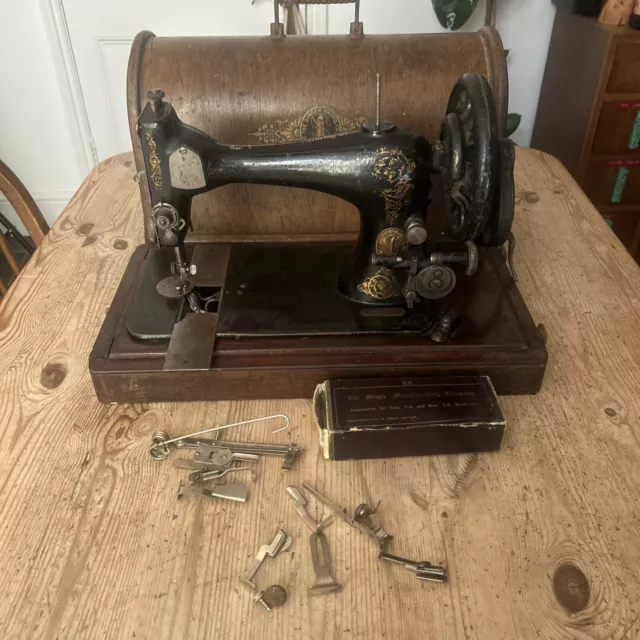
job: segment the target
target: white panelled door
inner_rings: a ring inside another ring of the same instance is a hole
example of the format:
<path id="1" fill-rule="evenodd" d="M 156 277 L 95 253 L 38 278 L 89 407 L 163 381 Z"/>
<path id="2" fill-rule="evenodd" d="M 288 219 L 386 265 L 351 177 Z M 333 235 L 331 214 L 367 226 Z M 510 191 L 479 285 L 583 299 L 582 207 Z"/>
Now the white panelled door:
<path id="1" fill-rule="evenodd" d="M 97 159 L 102 160 L 131 148 L 126 109 L 126 73 L 129 51 L 133 39 L 140 30 L 150 30 L 160 36 L 195 35 L 267 35 L 273 18 L 273 1 L 259 0 L 254 4 L 249 0 L 83 0 L 49 0 L 61 4 L 74 58 L 89 131 Z M 361 0 L 361 17 L 367 33 L 403 33 L 440 31 L 429 0 Z M 354 13 L 354 5 L 310 6 L 302 10 L 309 34 L 332 33 L 347 33 Z M 482 25 L 483 9 L 480 7 L 466 28 L 473 30 Z"/>
<path id="2" fill-rule="evenodd" d="M 123 0 L 59 0 L 62 5 L 77 70 L 82 96 L 97 157 L 100 161 L 131 148 L 127 117 L 126 96 L 126 74 L 129 51 L 134 37 L 139 31 L 150 30 L 159 35 L 248 35 L 268 33 L 272 14 L 272 4 L 262 2 L 252 5 L 250 0 Z"/>

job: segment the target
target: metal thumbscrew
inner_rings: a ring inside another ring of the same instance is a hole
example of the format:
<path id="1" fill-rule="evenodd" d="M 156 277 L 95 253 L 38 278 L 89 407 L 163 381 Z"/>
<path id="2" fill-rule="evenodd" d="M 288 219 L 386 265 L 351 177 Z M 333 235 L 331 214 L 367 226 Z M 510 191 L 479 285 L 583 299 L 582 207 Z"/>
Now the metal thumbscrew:
<path id="1" fill-rule="evenodd" d="M 159 89 L 153 89 L 147 93 L 147 99 L 148 97 L 150 107 L 154 115 L 158 116 L 159 114 L 163 99 L 165 97 L 165 93 Z"/>
<path id="2" fill-rule="evenodd" d="M 170 227 L 171 226 L 171 222 L 168 216 L 164 215 L 158 215 L 156 218 L 156 226 L 161 229 L 166 229 Z"/>
<path id="3" fill-rule="evenodd" d="M 272 585 L 265 590 L 257 593 L 253 598 L 255 602 L 259 602 L 269 611 L 286 603 L 288 595 L 285 589 L 279 585 Z"/>
<path id="4" fill-rule="evenodd" d="M 147 97 L 149 101 L 160 101 L 164 99 L 165 95 L 164 91 L 160 89 L 153 89 L 149 91 L 148 90 Z"/>

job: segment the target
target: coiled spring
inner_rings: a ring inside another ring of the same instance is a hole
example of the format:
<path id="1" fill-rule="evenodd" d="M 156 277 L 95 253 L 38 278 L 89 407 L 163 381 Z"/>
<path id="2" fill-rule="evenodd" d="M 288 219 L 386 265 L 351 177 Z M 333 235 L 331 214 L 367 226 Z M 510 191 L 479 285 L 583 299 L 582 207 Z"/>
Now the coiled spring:
<path id="1" fill-rule="evenodd" d="M 167 431 L 161 430 L 157 430 L 152 434 L 151 441 L 149 448 L 149 454 L 155 459 L 160 460 L 166 458 L 169 453 L 169 448 L 166 442 L 171 439 Z"/>

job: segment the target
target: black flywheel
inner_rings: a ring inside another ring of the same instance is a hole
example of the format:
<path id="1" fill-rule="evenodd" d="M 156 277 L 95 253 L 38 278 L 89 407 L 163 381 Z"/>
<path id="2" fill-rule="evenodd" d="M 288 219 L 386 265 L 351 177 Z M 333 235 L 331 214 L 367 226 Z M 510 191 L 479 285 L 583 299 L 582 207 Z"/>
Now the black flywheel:
<path id="1" fill-rule="evenodd" d="M 494 206 L 497 188 L 500 152 L 497 116 L 492 90 L 485 77 L 476 73 L 469 73 L 462 76 L 455 85 L 449 99 L 446 116 L 441 128 L 440 136 L 441 154 L 440 163 L 445 199 L 445 219 L 450 232 L 458 240 L 474 240 L 480 236 L 488 222 Z"/>
<path id="2" fill-rule="evenodd" d="M 515 149 L 514 143 L 508 139 L 501 139 L 499 143 L 500 147 L 499 178 L 493 203 L 492 210 L 486 225 L 477 240 L 478 244 L 485 246 L 501 246 L 507 241 L 514 217 L 515 205 L 515 185 L 514 181 Z"/>

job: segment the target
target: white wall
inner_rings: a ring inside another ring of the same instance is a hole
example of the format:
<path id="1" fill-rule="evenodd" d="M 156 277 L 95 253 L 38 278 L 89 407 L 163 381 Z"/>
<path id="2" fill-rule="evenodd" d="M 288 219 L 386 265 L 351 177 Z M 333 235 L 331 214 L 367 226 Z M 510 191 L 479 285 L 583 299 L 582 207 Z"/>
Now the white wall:
<path id="1" fill-rule="evenodd" d="M 510 50 L 508 62 L 510 85 L 510 111 L 519 113 L 523 116 L 520 128 L 512 137 L 517 144 L 527 146 L 530 142 L 556 7 L 548 0 L 496 0 L 498 9 L 497 26 L 506 49 Z M 445 31 L 437 21 L 430 0 L 361 0 L 361 17 L 367 33 L 395 33 L 440 32 Z M 353 15 L 352 5 L 342 5 L 332 10 L 329 28 L 331 33 L 344 33 Z M 484 25 L 485 1 L 480 0 L 477 9 L 464 28 L 474 30 Z M 393 11 L 380 11 L 380 5 L 393 5 Z"/>
<path id="2" fill-rule="evenodd" d="M 31 192 L 50 222 L 54 221 L 79 185 L 87 170 L 86 162 L 74 143 L 73 119 L 63 98 L 51 45 L 42 9 L 47 3 L 42 0 L 0 0 L 0 158 L 12 167 Z M 517 143 L 525 145 L 530 141 L 555 8 L 549 0 L 498 0 L 498 27 L 509 53 L 510 91 L 510 110 L 523 114 L 521 128 L 513 137 Z M 430 0 L 362 0 L 361 15 L 368 33 L 442 31 L 433 14 Z M 328 31 L 335 33 L 345 32 L 353 14 L 352 5 L 331 7 Z M 467 26 L 474 28 L 481 26 L 484 14 L 484 0 Z M 393 7 L 393 11 L 379 11 L 382 3 Z M 8 206 L 0 200 L 0 210 L 6 213 Z M 235 0 L 248 4 L 251 0 Z"/>
<path id="3" fill-rule="evenodd" d="M 79 185 L 86 172 L 76 156 L 59 86 L 40 6 L 39 0 L 0 0 L 0 157 L 22 180 L 40 206 L 50 224 L 55 220 Z M 6 216 L 9 209 L 8 205 L 0 199 L 0 208 Z"/>
<path id="4" fill-rule="evenodd" d="M 551 0 L 497 0 L 499 8 L 497 27 L 502 37 L 505 48 L 509 50 L 508 62 L 510 89 L 509 110 L 523 115 L 519 130 L 511 137 L 517 144 L 528 146 L 531 139 L 553 23 L 555 15 L 555 6 L 551 4 Z"/>

